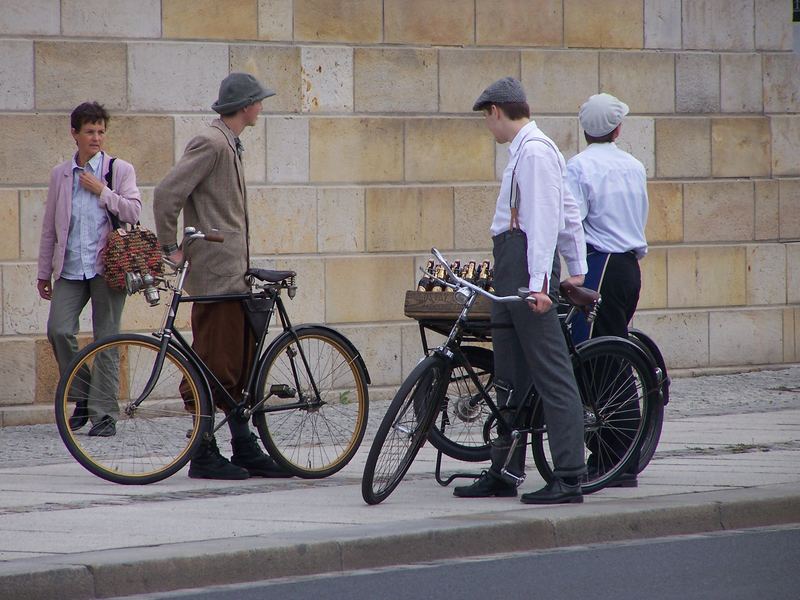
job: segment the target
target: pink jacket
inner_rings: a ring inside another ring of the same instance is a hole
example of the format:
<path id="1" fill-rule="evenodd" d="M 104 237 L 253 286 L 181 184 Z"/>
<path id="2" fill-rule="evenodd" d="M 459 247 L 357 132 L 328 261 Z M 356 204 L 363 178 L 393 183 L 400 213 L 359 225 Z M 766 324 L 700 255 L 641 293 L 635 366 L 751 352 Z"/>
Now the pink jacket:
<path id="1" fill-rule="evenodd" d="M 42 280 L 59 279 L 63 266 L 71 216 L 73 179 L 71 159 L 52 168 L 41 234 L 38 264 L 38 279 Z M 120 221 L 127 223 L 137 223 L 141 210 L 141 200 L 134 169 L 130 163 L 117 159 L 114 164 L 114 192 L 106 186 L 101 193 L 99 199 L 100 205 L 119 217 Z M 103 274 L 103 267 L 99 252 L 105 245 L 105 241 L 112 227 L 109 220 L 106 229 L 100 233 L 97 256 L 95 261 L 97 273 Z M 102 181 L 108 172 L 110 156 L 103 153 Z"/>

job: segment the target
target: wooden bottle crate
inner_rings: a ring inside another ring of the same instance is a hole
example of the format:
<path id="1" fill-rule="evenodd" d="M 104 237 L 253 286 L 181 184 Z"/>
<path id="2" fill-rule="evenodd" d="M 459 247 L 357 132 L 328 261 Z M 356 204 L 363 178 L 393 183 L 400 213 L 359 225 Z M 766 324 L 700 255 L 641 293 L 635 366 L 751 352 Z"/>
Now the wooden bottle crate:
<path id="1" fill-rule="evenodd" d="M 425 292 L 410 290 L 406 292 L 404 314 L 408 317 L 418 320 L 455 320 L 458 316 L 463 307 L 455 301 L 453 292 Z M 470 321 L 489 320 L 491 316 L 491 300 L 479 295 L 469 314 Z"/>

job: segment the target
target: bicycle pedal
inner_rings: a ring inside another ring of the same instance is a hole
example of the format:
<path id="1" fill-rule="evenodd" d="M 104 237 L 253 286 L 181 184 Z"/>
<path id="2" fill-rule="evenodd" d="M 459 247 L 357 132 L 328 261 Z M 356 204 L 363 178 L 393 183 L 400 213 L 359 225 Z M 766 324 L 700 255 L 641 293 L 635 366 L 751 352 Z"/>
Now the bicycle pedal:
<path id="1" fill-rule="evenodd" d="M 282 399 L 294 398 L 296 394 L 296 390 L 292 387 L 286 384 L 275 384 L 270 387 L 270 394 Z"/>
<path id="2" fill-rule="evenodd" d="M 507 482 L 515 484 L 513 485 L 520 486 L 524 482 L 526 477 L 524 474 L 520 476 L 513 473 L 504 468 L 501 471 L 501 475 Z"/>

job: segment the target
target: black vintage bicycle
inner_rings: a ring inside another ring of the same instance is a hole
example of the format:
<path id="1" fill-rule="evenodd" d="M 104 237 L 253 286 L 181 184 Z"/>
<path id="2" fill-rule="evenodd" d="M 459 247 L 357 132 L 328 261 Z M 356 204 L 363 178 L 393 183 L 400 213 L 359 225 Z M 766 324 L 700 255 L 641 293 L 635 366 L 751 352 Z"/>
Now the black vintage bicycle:
<path id="1" fill-rule="evenodd" d="M 438 281 L 455 289 L 454 299 L 463 306 L 442 345 L 429 351 L 401 385 L 380 425 L 368 455 L 362 481 L 362 496 L 368 504 L 377 504 L 387 498 L 402 480 L 427 438 L 440 451 L 459 459 L 475 461 L 488 459 L 489 442 L 498 423 L 503 423 L 514 439 L 502 471 L 504 476 L 521 484 L 521 479 L 506 469 L 519 441 L 528 433 L 535 465 L 546 482 L 552 480 L 554 467 L 549 448 L 547 426 L 541 401 L 533 384 L 525 395 L 526 400 L 512 411 L 501 411 L 495 401 L 491 350 L 478 346 L 461 344 L 466 339 L 487 341 L 490 328 L 498 325 L 473 321 L 468 315 L 481 295 L 495 302 L 520 302 L 529 294 L 523 289 L 519 296 L 498 297 L 454 274 L 443 256 L 435 248 L 431 251 L 448 273 L 449 281 Z M 640 345 L 625 339 L 610 337 L 595 338 L 576 346 L 567 338 L 583 406 L 586 455 L 589 471 L 583 482 L 583 492 L 589 493 L 602 489 L 639 460 L 644 443 L 652 443 L 654 427 L 660 432 L 659 411 L 663 410 L 661 387 L 650 359 Z M 596 292 L 577 287 L 567 298 L 571 311 L 593 310 L 599 298 Z M 566 336 L 571 317 L 568 313 L 561 322 Z M 458 474 L 445 481 L 439 480 L 437 460 L 437 480 L 445 486 Z"/>
<path id="2" fill-rule="evenodd" d="M 360 354 L 346 337 L 328 326 L 307 324 L 292 325 L 282 298 L 283 290 L 292 299 L 296 293 L 295 272 L 252 269 L 247 272 L 251 293 L 204 296 L 186 296 L 182 287 L 190 266 L 188 260 L 178 265 L 164 259 L 170 273 L 162 277 L 132 273 L 127 276 L 128 294 L 143 293 L 150 306 L 160 303 L 160 291 L 170 294 L 161 328 L 150 335 L 120 334 L 96 341 L 80 351 L 58 383 L 55 402 L 57 429 L 68 450 L 81 465 L 97 476 L 121 484 L 149 484 L 163 479 L 180 470 L 191 458 L 198 445 L 226 423 L 231 415 L 252 419 L 269 454 L 290 473 L 305 478 L 324 478 L 343 468 L 356 453 L 367 426 L 369 373 Z M 229 301 L 236 300 L 254 305 L 263 325 L 257 342 L 254 363 L 250 365 L 242 401 L 234 400 L 174 325 L 179 308 L 184 303 Z M 68 428 L 71 403 L 80 400 L 112 402 L 118 409 L 115 436 L 91 437 Z M 221 235 L 185 228 L 182 248 L 197 240 L 223 242 Z M 226 404 L 227 414 L 216 426 L 212 392 Z M 283 330 L 267 344 L 268 325 L 276 311 Z"/>

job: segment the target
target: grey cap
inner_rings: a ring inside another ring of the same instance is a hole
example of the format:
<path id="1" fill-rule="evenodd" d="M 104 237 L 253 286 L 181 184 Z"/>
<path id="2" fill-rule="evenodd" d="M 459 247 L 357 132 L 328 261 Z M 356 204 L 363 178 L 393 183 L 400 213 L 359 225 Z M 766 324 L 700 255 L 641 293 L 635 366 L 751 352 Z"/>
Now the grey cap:
<path id="1" fill-rule="evenodd" d="M 599 93 L 591 96 L 581 107 L 579 113 L 579 118 L 581 126 L 588 135 L 598 138 L 609 134 L 620 124 L 629 111 L 628 105 L 608 93 Z"/>
<path id="2" fill-rule="evenodd" d="M 474 111 L 482 110 L 482 107 L 487 104 L 512 103 L 527 102 L 526 95 L 521 83 L 516 79 L 512 77 L 504 77 L 489 85 L 481 94 L 475 102 L 472 109 Z"/>
<path id="3" fill-rule="evenodd" d="M 217 101 L 212 105 L 212 109 L 219 114 L 229 114 L 265 98 L 275 95 L 276 92 L 263 86 L 256 78 L 247 73 L 233 72 L 221 82 Z"/>

